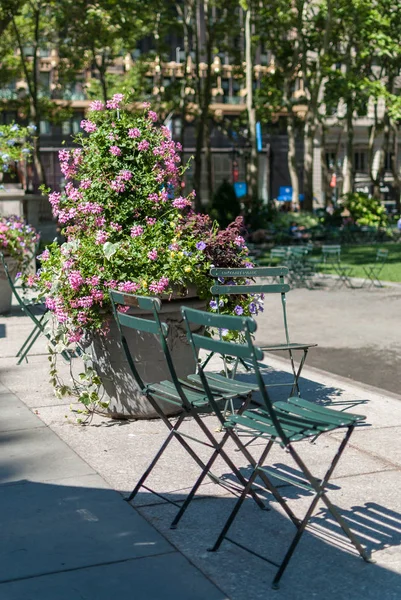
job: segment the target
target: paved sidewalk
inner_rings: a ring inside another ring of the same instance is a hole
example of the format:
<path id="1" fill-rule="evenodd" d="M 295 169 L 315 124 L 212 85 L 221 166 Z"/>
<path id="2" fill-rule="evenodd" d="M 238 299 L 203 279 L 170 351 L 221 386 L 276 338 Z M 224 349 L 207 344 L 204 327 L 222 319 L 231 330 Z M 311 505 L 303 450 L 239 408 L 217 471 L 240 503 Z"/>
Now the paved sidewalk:
<path id="1" fill-rule="evenodd" d="M 114 598 L 134 598 L 138 600 L 160 600 L 167 597 L 181 600 L 209 598 L 215 600 L 223 600 L 228 597 L 213 584 L 141 516 L 121 498 L 89 464 L 82 459 L 20 400 L 4 386 L 0 384 L 0 442 L 2 450 L 0 460 L 0 600 L 110 600 Z"/>
<path id="2" fill-rule="evenodd" d="M 271 591 L 272 567 L 226 541 L 216 555 L 207 552 L 234 504 L 233 496 L 209 482 L 204 484 L 176 531 L 168 528 L 177 508 L 144 490 L 138 494 L 133 511 L 113 490 L 128 493 L 166 436 L 165 427 L 158 421 L 118 422 L 96 415 L 90 427 L 76 426 L 69 410 L 69 399 L 55 399 L 47 379 L 48 361 L 41 341 L 27 364 L 16 367 L 14 355 L 30 325 L 23 317 L 11 316 L 0 320 L 6 327 L 6 338 L 0 341 L 0 380 L 10 391 L 3 388 L 0 399 L 2 453 L 0 461 L 5 483 L 0 487 L 3 538 L 8 540 L 1 548 L 0 577 L 11 582 L 0 584 L 0 600 L 106 600 L 127 594 L 139 600 L 198 599 L 263 600 L 276 597 L 285 600 L 327 599 L 376 600 L 399 600 L 401 593 L 401 405 L 397 396 L 306 367 L 301 385 L 303 397 L 321 403 L 333 403 L 337 408 L 366 414 L 369 426 L 358 428 L 331 482 L 330 495 L 362 540 L 373 552 L 377 564 L 367 564 L 350 552 L 333 523 L 324 521 L 325 511 L 321 505 L 284 576 L 279 593 Z M 274 501 L 270 513 L 261 513 L 250 500 L 244 505 L 231 535 L 272 559 L 282 556 L 294 530 Z M 179 503 L 199 472 L 177 444 L 172 446 L 150 479 L 150 487 Z M 321 437 L 315 444 L 300 443 L 299 450 L 314 474 L 319 477 L 337 449 L 339 432 Z M 309 494 L 286 484 L 282 490 L 294 511 L 302 514 L 311 500 Z M 286 363 L 270 356 L 266 358 L 268 379 L 282 382 L 286 376 Z M 274 469 L 295 472 L 288 456 L 277 448 L 271 457 Z M 227 449 L 246 475 L 250 467 L 232 446 Z M 224 463 L 218 462 L 215 471 L 230 476 Z M 193 422 L 185 421 L 186 432 L 194 433 Z M 215 429 L 214 417 L 208 417 L 208 424 Z M 65 378 L 69 376 L 65 365 L 60 363 Z M 205 459 L 209 450 L 204 448 L 199 451 Z M 257 444 L 252 449 L 257 456 L 261 449 Z"/>

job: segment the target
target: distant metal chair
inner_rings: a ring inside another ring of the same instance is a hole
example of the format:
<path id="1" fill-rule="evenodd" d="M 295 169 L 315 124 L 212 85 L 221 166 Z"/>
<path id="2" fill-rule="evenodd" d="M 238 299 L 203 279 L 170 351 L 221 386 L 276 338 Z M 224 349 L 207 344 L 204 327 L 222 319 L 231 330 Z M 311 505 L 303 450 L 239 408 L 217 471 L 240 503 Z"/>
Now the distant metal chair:
<path id="1" fill-rule="evenodd" d="M 341 245 L 322 245 L 322 268 L 327 268 L 328 267 L 332 269 L 337 277 L 337 285 L 344 285 L 351 288 L 354 286 L 351 280 L 352 274 L 352 268 L 341 263 Z"/>
<path id="2" fill-rule="evenodd" d="M 183 307 L 182 312 L 187 328 L 187 335 L 195 354 L 202 348 L 219 353 L 227 351 L 221 342 L 192 332 L 191 324 L 203 325 L 211 327 L 230 327 L 242 333 L 245 341 L 241 344 L 233 344 L 232 353 L 239 357 L 247 358 L 251 361 L 263 401 L 263 407 L 224 417 L 215 405 L 215 401 L 202 367 L 200 369 L 200 378 L 206 395 L 221 420 L 223 427 L 248 461 L 249 453 L 242 443 L 240 435 L 246 433 L 264 441 L 266 445 L 259 459 L 250 461 L 253 465 L 251 477 L 234 507 L 214 545 L 209 551 L 217 551 L 225 538 L 232 543 L 277 567 L 277 571 L 273 580 L 273 587 L 278 588 L 279 582 L 314 512 L 319 500 L 324 502 L 330 515 L 339 525 L 364 560 L 369 561 L 369 556 L 337 509 L 328 498 L 326 492 L 331 476 L 343 453 L 357 423 L 364 420 L 363 416 L 336 411 L 307 401 L 297 397 L 291 397 L 285 402 L 272 403 L 262 377 L 259 367 L 259 362 L 263 357 L 263 351 L 252 343 L 252 335 L 256 330 L 256 322 L 248 317 L 230 317 L 218 315 Z M 259 476 L 296 528 L 296 533 L 281 563 L 267 558 L 246 547 L 227 535 L 245 499 L 257 477 Z M 313 476 L 311 472 L 295 448 L 295 442 L 318 436 L 325 432 L 330 432 L 344 427 L 346 432 L 325 475 L 321 480 Z M 303 519 L 297 517 L 287 503 L 281 492 L 270 479 L 274 476 L 314 493 L 314 497 Z M 269 453 L 275 443 L 289 454 L 303 474 L 303 478 L 293 478 L 289 475 L 282 476 L 264 464 Z"/>
<path id="3" fill-rule="evenodd" d="M 300 396 L 299 380 L 309 349 L 318 345 L 311 343 L 295 343 L 290 341 L 287 313 L 287 304 L 286 293 L 290 291 L 290 286 L 284 282 L 288 274 L 288 267 L 258 267 L 251 269 L 236 268 L 232 269 L 212 268 L 210 272 L 211 276 L 217 280 L 211 289 L 211 293 L 217 300 L 217 306 L 219 296 L 226 295 L 248 295 L 251 301 L 252 295 L 262 294 L 263 295 L 280 294 L 285 342 L 281 343 L 262 346 L 262 350 L 269 352 L 287 352 L 290 360 L 293 377 L 290 383 L 270 384 L 272 386 L 286 386 L 291 385 L 291 394 L 296 393 Z M 299 351 L 303 354 L 297 370 L 293 353 Z M 265 278 L 272 278 L 280 283 L 271 283 Z M 240 280 L 239 284 L 235 283 L 236 278 Z"/>
<path id="4" fill-rule="evenodd" d="M 55 348 L 56 344 L 52 339 L 50 335 L 45 331 L 45 318 L 48 311 L 44 304 L 24 299 L 19 293 L 17 288 L 11 276 L 6 262 L 3 253 L 0 253 L 0 258 L 9 284 L 13 294 L 23 312 L 29 317 L 34 324 L 34 326 L 29 335 L 17 353 L 18 360 L 17 365 L 20 365 L 23 360 L 27 358 L 29 352 L 40 335 L 42 333 Z M 70 361 L 71 355 L 65 351 L 61 353 L 61 354 L 65 360 Z M 34 313 L 38 311 L 43 314 L 38 315 Z"/>
<path id="5" fill-rule="evenodd" d="M 380 276 L 386 262 L 388 258 L 388 249 L 378 249 L 376 255 L 375 263 L 371 266 L 363 267 L 366 277 L 362 284 L 362 288 L 368 280 L 370 282 L 368 288 L 373 286 L 383 288 L 384 287 L 380 280 Z"/>
<path id="6" fill-rule="evenodd" d="M 158 494 L 144 484 L 171 441 L 175 438 L 202 470 L 203 477 L 209 476 L 213 481 L 230 490 L 241 491 L 248 482 L 223 449 L 229 437 L 228 433 L 218 440 L 207 427 L 200 414 L 211 407 L 202 386 L 178 378 L 166 340 L 168 325 L 160 321 L 159 312 L 162 304 L 158 298 L 144 297 L 119 292 L 112 290 L 110 296 L 114 315 L 119 331 L 122 345 L 131 373 L 141 392 L 147 399 L 169 431 L 168 436 L 126 500 L 130 503 L 142 487 L 160 496 L 170 503 L 178 505 L 166 497 Z M 171 379 L 163 381 L 145 382 L 138 371 L 124 334 L 124 328 L 130 328 L 148 334 L 152 334 L 156 336 L 164 353 Z M 233 382 L 222 377 L 205 374 L 215 403 L 239 398 L 242 405 L 239 412 L 245 409 L 250 400 L 253 387 L 241 382 Z M 240 484 L 239 488 L 218 477 L 211 472 L 212 465 L 220 455 Z M 187 417 L 194 419 L 205 438 L 200 440 L 195 435 L 188 435 L 179 428 Z M 214 451 L 205 465 L 187 440 L 207 446 Z M 172 423 L 159 406 L 158 399 L 182 411 L 174 418 Z M 175 528 L 191 501 L 195 492 L 190 492 L 170 527 Z M 118 311 L 118 305 L 139 309 L 139 313 L 132 315 Z M 252 487 L 250 494 L 261 509 L 266 507 Z"/>

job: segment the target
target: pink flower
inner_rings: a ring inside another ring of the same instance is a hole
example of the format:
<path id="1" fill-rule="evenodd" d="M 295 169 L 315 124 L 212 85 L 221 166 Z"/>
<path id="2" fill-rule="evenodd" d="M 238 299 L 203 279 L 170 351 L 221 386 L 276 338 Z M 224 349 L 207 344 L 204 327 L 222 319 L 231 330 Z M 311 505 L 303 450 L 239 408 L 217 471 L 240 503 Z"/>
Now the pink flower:
<path id="1" fill-rule="evenodd" d="M 109 152 L 115 156 L 120 156 L 122 153 L 121 149 L 117 146 L 112 146 L 109 148 Z"/>
<path id="2" fill-rule="evenodd" d="M 148 195 L 148 200 L 152 201 L 153 202 L 158 203 L 160 200 L 159 194 L 157 193 L 152 193 Z"/>
<path id="3" fill-rule="evenodd" d="M 41 262 L 48 260 L 50 257 L 50 253 L 48 249 L 46 248 L 43 252 L 38 258 L 39 258 Z"/>
<path id="4" fill-rule="evenodd" d="M 82 155 L 82 150 L 79 148 L 77 148 L 72 151 L 73 157 L 73 161 L 75 165 L 78 165 L 82 163 L 83 156 Z"/>
<path id="5" fill-rule="evenodd" d="M 119 224 L 111 221 L 110 226 L 113 230 L 118 232 L 122 230 L 122 226 Z"/>
<path id="6" fill-rule="evenodd" d="M 170 137 L 171 139 L 171 132 L 169 128 L 163 125 L 160 129 L 161 129 L 162 132 L 164 137 L 169 139 Z"/>
<path id="7" fill-rule="evenodd" d="M 151 121 L 156 122 L 158 120 L 158 116 L 156 112 L 152 111 L 149 111 L 148 113 L 148 117 Z"/>
<path id="8" fill-rule="evenodd" d="M 94 300 L 95 301 L 100 302 L 103 300 L 104 296 L 104 295 L 103 291 L 94 289 L 94 290 L 91 291 L 91 295 Z"/>
<path id="9" fill-rule="evenodd" d="M 104 109 L 104 103 L 98 100 L 96 100 L 91 102 L 89 108 L 93 111 L 100 111 Z"/>
<path id="10" fill-rule="evenodd" d="M 93 304 L 93 300 L 92 296 L 86 296 L 82 297 L 77 300 L 77 304 L 79 307 L 86 308 L 90 308 Z"/>
<path id="11" fill-rule="evenodd" d="M 140 151 L 144 151 L 148 149 L 149 147 L 149 142 L 146 140 L 142 140 L 138 145 L 138 150 Z"/>
<path id="12" fill-rule="evenodd" d="M 84 311 L 80 311 L 77 316 L 77 318 L 78 322 L 82 324 L 86 324 L 88 320 L 88 318 L 85 312 Z"/>
<path id="13" fill-rule="evenodd" d="M 80 186 L 79 187 L 83 189 L 87 189 L 91 186 L 92 182 L 91 179 L 85 179 L 80 182 Z"/>
<path id="14" fill-rule="evenodd" d="M 73 289 L 75 291 L 79 289 L 84 282 L 84 279 L 79 271 L 76 270 L 72 271 L 68 274 L 68 280 L 70 285 Z"/>
<path id="15" fill-rule="evenodd" d="M 140 286 L 136 283 L 127 281 L 128 282 L 122 282 L 118 284 L 118 290 L 130 293 L 132 293 L 138 290 Z"/>
<path id="16" fill-rule="evenodd" d="M 56 308 L 56 301 L 55 299 L 48 296 L 45 301 L 45 303 L 46 307 L 50 310 L 55 310 Z"/>
<path id="17" fill-rule="evenodd" d="M 129 181 L 132 177 L 133 175 L 131 171 L 127 170 L 123 169 L 125 170 L 121 170 L 118 176 L 118 178 L 120 178 L 125 181 Z"/>
<path id="18" fill-rule="evenodd" d="M 130 306 L 119 305 L 117 309 L 119 311 L 117 312 L 123 313 L 127 313 L 129 311 L 130 307 Z"/>
<path id="19" fill-rule="evenodd" d="M 49 201 L 53 208 L 53 209 L 57 208 L 60 202 L 61 198 L 61 194 L 57 192 L 54 192 L 48 195 L 50 196 L 48 197 Z"/>
<path id="20" fill-rule="evenodd" d="M 128 131 L 128 136 L 131 138 L 136 138 L 141 136 L 141 131 L 137 128 L 130 128 Z"/>
<path id="21" fill-rule="evenodd" d="M 81 339 L 83 335 L 83 332 L 80 330 L 78 329 L 72 333 L 69 334 L 68 339 L 69 343 L 78 343 Z"/>
<path id="22" fill-rule="evenodd" d="M 65 162 L 69 161 L 70 157 L 70 152 L 67 150 L 60 150 L 58 153 L 58 155 L 60 162 Z"/>
<path id="23" fill-rule="evenodd" d="M 105 216 L 104 218 L 103 216 L 101 217 L 96 218 L 95 222 L 97 227 L 104 227 L 104 226 L 106 222 Z"/>
<path id="24" fill-rule="evenodd" d="M 86 284 L 94 286 L 99 285 L 100 280 L 99 276 L 91 276 L 93 277 L 86 278 Z"/>
<path id="25" fill-rule="evenodd" d="M 118 193 L 121 193 L 125 191 L 125 187 L 124 183 L 123 183 L 117 179 L 110 182 L 110 187 L 115 191 Z"/>
<path id="26" fill-rule="evenodd" d="M 95 243 L 98 245 L 104 244 L 107 240 L 109 236 L 108 232 L 104 231 L 105 230 L 101 230 L 96 233 Z"/>
<path id="27" fill-rule="evenodd" d="M 124 96 L 123 94 L 114 94 L 111 100 L 108 100 L 106 103 L 106 107 L 110 109 L 118 109 L 119 107 L 120 102 L 123 100 Z"/>
<path id="28" fill-rule="evenodd" d="M 153 226 L 156 222 L 158 220 L 155 218 L 149 217 L 145 217 L 146 221 L 149 226 Z"/>
<path id="29" fill-rule="evenodd" d="M 169 283 L 169 279 L 165 277 L 161 277 L 159 281 L 152 282 L 149 286 L 149 290 L 154 293 L 159 294 L 161 293 L 168 287 Z"/>
<path id="30" fill-rule="evenodd" d="M 142 105 L 145 110 L 150 108 L 151 104 L 148 102 L 143 102 L 143 104 Z"/>
<path id="31" fill-rule="evenodd" d="M 158 257 L 158 254 L 156 249 L 154 248 L 149 252 L 148 251 L 147 257 L 150 259 L 148 260 L 156 261 Z"/>
<path id="32" fill-rule="evenodd" d="M 245 245 L 245 241 L 243 237 L 241 236 L 237 236 L 234 241 L 234 244 L 238 246 L 239 247 L 241 247 Z"/>
<path id="33" fill-rule="evenodd" d="M 172 204 L 173 206 L 174 207 L 178 209 L 183 209 L 188 206 L 191 206 L 191 202 L 189 199 L 181 197 L 176 198 L 178 199 L 173 200 Z"/>
<path id="34" fill-rule="evenodd" d="M 79 207 L 77 207 L 79 211 L 84 213 L 85 214 L 99 214 L 103 212 L 103 209 L 99 204 L 90 202 L 85 202 L 87 203 L 82 203 L 77 206 Z"/>
<path id="35" fill-rule="evenodd" d="M 143 229 L 141 226 L 137 225 L 131 228 L 131 232 L 130 233 L 131 237 L 137 237 L 142 235 L 144 230 Z"/>
<path id="36" fill-rule="evenodd" d="M 80 127 L 85 131 L 88 133 L 92 133 L 97 130 L 97 127 L 95 123 L 89 120 L 82 120 L 80 124 Z"/>

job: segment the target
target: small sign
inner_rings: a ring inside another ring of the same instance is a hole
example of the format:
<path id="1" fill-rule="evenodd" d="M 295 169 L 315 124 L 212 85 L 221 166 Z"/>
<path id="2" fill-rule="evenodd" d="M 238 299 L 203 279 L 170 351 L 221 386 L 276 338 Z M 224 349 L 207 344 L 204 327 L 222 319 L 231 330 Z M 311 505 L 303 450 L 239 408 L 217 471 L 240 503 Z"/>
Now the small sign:
<path id="1" fill-rule="evenodd" d="M 241 198 L 247 195 L 247 183 L 245 182 L 235 182 L 234 185 L 234 190 L 237 197 L 237 198 Z"/>
<path id="2" fill-rule="evenodd" d="M 262 135 L 261 124 L 262 123 L 258 122 L 256 124 L 256 137 L 257 147 L 257 151 L 260 152 L 262 151 Z"/>

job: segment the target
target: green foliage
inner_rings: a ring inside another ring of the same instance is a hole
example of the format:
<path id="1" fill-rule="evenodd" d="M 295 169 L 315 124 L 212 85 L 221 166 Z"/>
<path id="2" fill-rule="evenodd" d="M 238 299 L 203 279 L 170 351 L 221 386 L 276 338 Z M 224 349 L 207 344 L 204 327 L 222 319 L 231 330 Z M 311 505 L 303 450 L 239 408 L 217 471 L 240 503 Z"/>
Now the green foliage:
<path id="1" fill-rule="evenodd" d="M 247 230 L 253 232 L 259 229 L 265 229 L 269 227 L 274 217 L 275 211 L 273 205 L 266 205 L 264 200 L 256 198 L 246 202 L 244 210 L 244 219 Z"/>
<path id="2" fill-rule="evenodd" d="M 374 197 L 370 197 L 366 194 L 360 193 L 350 193 L 345 196 L 342 201 L 343 207 L 349 210 L 351 217 L 356 224 L 363 226 L 372 226 L 377 227 L 384 226 L 387 221 L 386 212 L 380 201 Z"/>
<path id="3" fill-rule="evenodd" d="M 20 127 L 18 124 L 12 123 L 13 124 L 0 126 L 0 168 L 3 172 L 7 172 L 20 161 L 30 160 L 31 156 L 32 146 L 30 139 L 36 128 L 34 126 Z"/>
<path id="4" fill-rule="evenodd" d="M 224 180 L 215 193 L 212 201 L 208 207 L 208 213 L 212 219 L 217 221 L 221 227 L 225 227 L 230 223 L 234 221 L 241 211 L 240 203 L 235 193 L 234 188 L 227 180 Z"/>
<path id="5" fill-rule="evenodd" d="M 299 226 L 305 227 L 306 229 L 310 229 L 317 226 L 319 223 L 319 219 L 316 215 L 306 212 L 303 211 L 299 212 L 277 212 L 273 219 L 273 223 L 275 227 L 279 230 L 283 230 L 288 231 L 292 223 L 296 223 L 298 227 Z"/>

